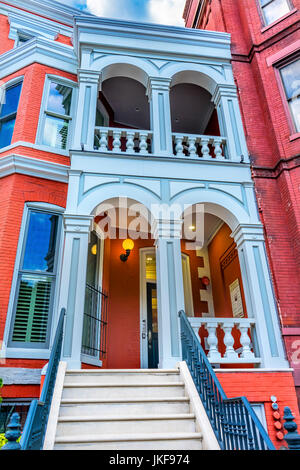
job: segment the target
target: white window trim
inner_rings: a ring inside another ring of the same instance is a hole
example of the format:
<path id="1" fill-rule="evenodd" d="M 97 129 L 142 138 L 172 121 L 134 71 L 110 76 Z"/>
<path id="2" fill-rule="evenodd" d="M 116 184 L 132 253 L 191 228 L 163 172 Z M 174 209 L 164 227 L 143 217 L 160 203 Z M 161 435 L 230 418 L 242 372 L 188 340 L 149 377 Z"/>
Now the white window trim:
<path id="1" fill-rule="evenodd" d="M 56 153 L 56 150 L 60 152 L 63 151 L 67 151 L 71 148 L 71 144 L 73 141 L 74 123 L 74 119 L 77 102 L 78 86 L 77 82 L 60 76 L 59 75 L 47 74 L 46 76 L 40 110 L 39 121 L 36 137 L 36 144 L 43 148 L 44 150 L 52 153 Z M 72 99 L 70 113 L 70 124 L 68 130 L 68 135 L 66 149 L 63 149 L 56 147 L 47 146 L 43 144 L 43 136 L 45 124 L 46 114 L 46 108 L 50 89 L 50 85 L 52 81 L 54 81 L 60 84 L 71 87 L 73 90 L 72 95 Z"/>
<path id="2" fill-rule="evenodd" d="M 255 411 L 262 425 L 268 434 L 268 429 L 267 425 L 265 409 L 264 403 L 254 402 L 256 403 L 251 403 L 249 404 L 253 407 L 253 411 Z M 256 409 L 259 408 L 259 412 L 257 414 Z"/>
<path id="3" fill-rule="evenodd" d="M 2 347 L 0 351 L 0 358 L 18 358 L 41 359 L 48 359 L 50 354 L 51 349 L 55 333 L 59 315 L 58 309 L 59 299 L 59 289 L 61 277 L 61 270 L 63 251 L 64 235 L 63 224 L 62 224 L 60 236 L 60 241 L 58 247 L 57 269 L 56 280 L 56 286 L 53 301 L 53 315 L 51 321 L 51 329 L 49 339 L 49 348 L 37 349 L 39 348 L 22 348 L 8 347 L 12 320 L 13 320 L 16 291 L 18 282 L 19 269 L 25 240 L 27 222 L 30 209 L 53 211 L 57 213 L 63 214 L 65 210 L 64 208 L 52 204 L 35 202 L 28 202 L 30 203 L 25 203 L 21 225 L 12 281 L 9 302 L 8 306 L 4 333 Z"/>

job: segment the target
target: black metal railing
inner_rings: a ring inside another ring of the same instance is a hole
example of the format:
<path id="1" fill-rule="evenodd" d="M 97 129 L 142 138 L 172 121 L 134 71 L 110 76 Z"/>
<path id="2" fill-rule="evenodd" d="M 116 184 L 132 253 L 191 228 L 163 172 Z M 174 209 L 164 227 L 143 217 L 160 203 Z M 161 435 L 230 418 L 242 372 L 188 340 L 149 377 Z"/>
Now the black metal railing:
<path id="1" fill-rule="evenodd" d="M 50 409 L 56 378 L 59 363 L 61 355 L 63 336 L 63 327 L 64 323 L 65 309 L 62 309 L 60 315 L 54 340 L 45 378 L 41 395 L 39 400 L 32 400 L 23 431 L 20 444 L 22 450 L 41 450 L 43 446 Z"/>
<path id="2" fill-rule="evenodd" d="M 276 450 L 272 442 L 246 397 L 240 397 L 229 399 L 226 395 L 195 333 L 192 328 L 184 311 L 179 312 L 181 328 L 182 354 L 184 360 L 187 364 L 217 439 L 222 450 Z"/>
<path id="3" fill-rule="evenodd" d="M 107 317 L 108 313 L 108 295 L 90 284 L 86 284 L 86 289 L 84 315 L 83 325 L 82 348 L 82 354 L 98 359 L 105 359 L 106 351 Z"/>

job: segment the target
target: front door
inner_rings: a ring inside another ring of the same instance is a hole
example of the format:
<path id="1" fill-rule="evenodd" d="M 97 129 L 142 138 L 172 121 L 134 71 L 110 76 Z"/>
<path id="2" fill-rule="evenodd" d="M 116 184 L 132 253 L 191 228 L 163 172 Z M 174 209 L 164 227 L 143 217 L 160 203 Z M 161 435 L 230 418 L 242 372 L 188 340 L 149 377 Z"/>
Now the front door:
<path id="1" fill-rule="evenodd" d="M 148 350 L 148 368 L 153 369 L 158 368 L 158 360 L 159 362 L 158 353 L 158 326 L 157 303 L 157 292 L 156 283 L 151 283 L 147 282 L 147 316 Z"/>

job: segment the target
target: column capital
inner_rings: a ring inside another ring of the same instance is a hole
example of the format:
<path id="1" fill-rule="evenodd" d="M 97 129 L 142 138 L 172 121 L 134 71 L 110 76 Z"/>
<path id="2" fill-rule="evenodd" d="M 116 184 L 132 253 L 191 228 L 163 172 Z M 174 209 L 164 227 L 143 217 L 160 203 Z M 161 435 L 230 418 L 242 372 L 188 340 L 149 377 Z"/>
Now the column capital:
<path id="1" fill-rule="evenodd" d="M 182 233 L 182 229 L 183 219 L 175 219 L 171 220 L 167 219 L 155 219 L 152 225 L 152 234 L 156 241 L 160 239 L 181 239 Z"/>
<path id="2" fill-rule="evenodd" d="M 237 92 L 236 85 L 234 84 L 225 84 L 221 85 L 217 85 L 212 97 L 211 101 L 217 106 L 218 106 L 222 97 L 233 98 L 237 98 Z"/>
<path id="3" fill-rule="evenodd" d="M 95 216 L 89 215 L 64 214 L 63 218 L 64 222 L 65 232 L 82 234 L 86 234 L 90 232 L 91 228 L 91 224 Z"/>
<path id="4" fill-rule="evenodd" d="M 250 242 L 265 242 L 263 226 L 262 224 L 241 224 L 232 232 L 231 237 L 233 238 L 237 245 L 237 247 L 240 247 L 243 243 L 247 241 Z"/>
<path id="5" fill-rule="evenodd" d="M 102 72 L 85 69 L 78 69 L 78 75 L 79 83 L 83 83 L 96 84 L 101 85 L 102 79 Z"/>
<path id="6" fill-rule="evenodd" d="M 150 98 L 153 90 L 156 90 L 169 92 L 170 90 L 171 81 L 173 81 L 169 78 L 159 77 L 151 77 L 151 75 L 148 79 L 148 82 L 146 91 L 146 95 Z"/>

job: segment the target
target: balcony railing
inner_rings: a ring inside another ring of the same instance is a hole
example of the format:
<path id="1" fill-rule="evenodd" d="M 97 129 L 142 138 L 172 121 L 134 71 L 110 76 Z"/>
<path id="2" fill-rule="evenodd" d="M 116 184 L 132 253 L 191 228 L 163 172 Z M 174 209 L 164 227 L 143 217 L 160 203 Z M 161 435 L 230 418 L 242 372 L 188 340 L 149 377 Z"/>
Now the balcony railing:
<path id="1" fill-rule="evenodd" d="M 100 152 L 126 153 L 131 154 L 147 155 L 152 153 L 152 131 L 142 130 L 128 129 L 104 127 L 95 127 L 95 139 L 94 148 Z"/>
<path id="2" fill-rule="evenodd" d="M 94 149 L 100 152 L 108 153 L 121 153 L 135 155 L 151 155 L 155 153 L 153 146 L 153 132 L 148 130 L 142 130 L 123 128 L 101 127 L 95 127 Z M 226 138 L 217 136 L 205 136 L 188 134 L 172 133 L 173 153 L 170 154 L 170 158 L 180 158 L 219 161 L 224 161 L 226 157 Z"/>
<path id="3" fill-rule="evenodd" d="M 197 337 L 199 337 L 199 329 L 203 326 L 208 333 L 207 342 L 207 356 L 211 364 L 257 364 L 261 363 L 261 358 L 257 357 L 253 349 L 249 332 L 254 341 L 255 337 L 255 330 L 256 320 L 249 318 L 238 318 L 192 317 L 188 317 L 189 321 Z M 234 350 L 234 346 L 237 339 L 241 347 Z M 223 336 L 222 331 L 224 332 L 224 338 Z"/>
<path id="4" fill-rule="evenodd" d="M 185 157 L 192 158 L 200 158 L 205 160 L 209 159 L 218 160 L 224 160 L 225 156 L 226 138 L 217 136 L 211 136 L 201 135 L 203 136 L 184 134 L 177 133 L 173 134 L 172 133 L 174 150 L 174 155 L 181 158 Z"/>

